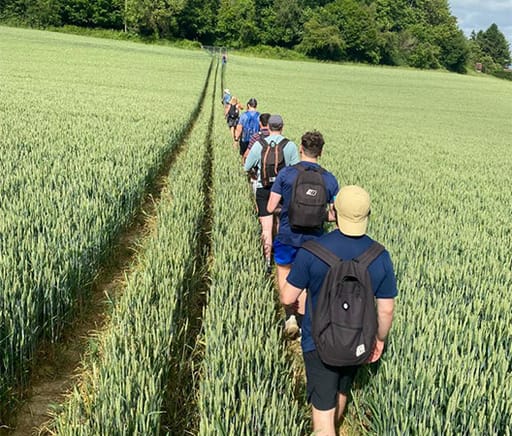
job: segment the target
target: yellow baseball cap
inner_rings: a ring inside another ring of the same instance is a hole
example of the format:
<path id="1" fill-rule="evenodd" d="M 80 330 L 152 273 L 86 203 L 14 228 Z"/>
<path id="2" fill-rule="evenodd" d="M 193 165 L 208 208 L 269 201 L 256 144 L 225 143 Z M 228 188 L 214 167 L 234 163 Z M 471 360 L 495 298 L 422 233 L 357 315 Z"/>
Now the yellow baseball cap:
<path id="1" fill-rule="evenodd" d="M 336 210 L 337 222 L 339 228 L 342 233 L 349 236 L 361 236 L 366 233 L 368 222 L 368 217 L 370 213 L 370 198 L 368 192 L 356 185 L 343 186 L 336 196 L 334 205 Z"/>

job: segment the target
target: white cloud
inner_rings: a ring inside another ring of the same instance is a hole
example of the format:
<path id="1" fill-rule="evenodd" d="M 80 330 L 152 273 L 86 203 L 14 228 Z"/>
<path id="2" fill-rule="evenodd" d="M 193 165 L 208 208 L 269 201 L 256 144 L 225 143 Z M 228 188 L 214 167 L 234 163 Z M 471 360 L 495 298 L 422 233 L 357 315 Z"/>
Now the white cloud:
<path id="1" fill-rule="evenodd" d="M 449 0 L 449 2 L 452 14 L 457 18 L 459 26 L 468 37 L 472 30 L 486 30 L 492 23 L 496 23 L 507 39 L 512 47 L 512 0 L 493 0 L 489 1 L 475 0 Z"/>

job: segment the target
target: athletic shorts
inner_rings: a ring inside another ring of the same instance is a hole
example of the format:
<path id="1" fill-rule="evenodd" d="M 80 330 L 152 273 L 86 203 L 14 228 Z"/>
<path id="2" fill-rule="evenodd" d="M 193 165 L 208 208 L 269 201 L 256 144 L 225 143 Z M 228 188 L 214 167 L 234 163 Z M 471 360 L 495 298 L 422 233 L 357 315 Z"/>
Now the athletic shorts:
<path id="1" fill-rule="evenodd" d="M 238 124 L 238 118 L 227 118 L 227 123 L 229 128 L 232 128 L 237 126 Z"/>
<path id="2" fill-rule="evenodd" d="M 272 214 L 267 211 L 267 206 L 271 191 L 270 188 L 257 188 L 255 198 L 256 196 L 256 201 L 258 212 L 258 217 L 262 217 L 272 215 Z"/>
<path id="3" fill-rule="evenodd" d="M 292 264 L 295 258 L 299 248 L 293 246 L 284 244 L 276 239 L 273 243 L 274 257 L 274 262 L 278 265 L 287 265 Z"/>
<path id="4" fill-rule="evenodd" d="M 243 156 L 248 147 L 250 141 L 244 141 L 240 140 L 239 143 L 240 151 L 240 155 Z"/>
<path id="5" fill-rule="evenodd" d="M 307 383 L 306 387 L 308 403 L 312 404 L 317 410 L 326 411 L 335 408 L 337 404 L 337 394 L 340 393 L 346 395 L 350 392 L 351 387 L 359 366 L 335 367 L 326 364 L 322 362 L 316 350 L 315 351 L 307 352 L 303 354 L 305 364 Z"/>

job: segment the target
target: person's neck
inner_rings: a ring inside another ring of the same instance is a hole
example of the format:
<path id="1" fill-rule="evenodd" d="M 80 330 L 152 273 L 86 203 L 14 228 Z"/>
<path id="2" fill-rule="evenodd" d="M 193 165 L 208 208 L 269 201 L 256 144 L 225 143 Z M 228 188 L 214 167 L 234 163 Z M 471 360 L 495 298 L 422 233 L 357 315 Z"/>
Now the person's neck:
<path id="1" fill-rule="evenodd" d="M 318 158 L 316 157 L 309 157 L 302 153 L 301 157 L 301 161 L 306 162 L 314 163 L 318 163 Z"/>
<path id="2" fill-rule="evenodd" d="M 270 136 L 275 135 L 281 135 L 281 131 L 277 131 L 269 129 L 269 132 Z"/>

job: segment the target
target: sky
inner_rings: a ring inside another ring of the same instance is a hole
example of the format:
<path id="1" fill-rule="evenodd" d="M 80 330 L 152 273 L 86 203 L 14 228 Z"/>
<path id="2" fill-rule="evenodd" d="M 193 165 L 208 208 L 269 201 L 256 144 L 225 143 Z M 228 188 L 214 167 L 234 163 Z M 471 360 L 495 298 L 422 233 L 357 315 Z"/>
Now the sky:
<path id="1" fill-rule="evenodd" d="M 453 16 L 457 17 L 459 26 L 468 37 L 472 30 L 478 31 L 487 29 L 492 23 L 496 23 L 501 32 L 504 34 L 508 41 L 512 51 L 512 0 L 449 0 L 449 4 Z"/>

